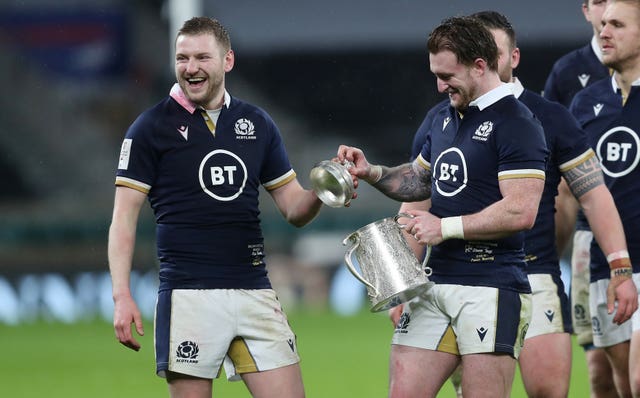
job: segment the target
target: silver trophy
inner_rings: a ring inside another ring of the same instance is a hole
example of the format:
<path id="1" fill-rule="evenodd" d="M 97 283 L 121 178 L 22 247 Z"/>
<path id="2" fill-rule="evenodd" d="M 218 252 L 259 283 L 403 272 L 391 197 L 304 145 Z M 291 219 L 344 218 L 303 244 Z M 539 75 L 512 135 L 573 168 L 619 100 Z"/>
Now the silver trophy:
<path id="1" fill-rule="evenodd" d="M 431 246 L 427 246 L 425 257 L 421 265 L 402 234 L 403 225 L 397 221 L 402 217 L 413 217 L 408 214 L 401 213 L 395 216 L 383 219 L 367 225 L 352 233 L 343 241 L 343 245 L 351 244 L 344 258 L 348 269 L 356 278 L 366 286 L 369 298 L 372 304 L 371 312 L 379 312 L 409 301 L 432 287 L 434 283 L 427 278 L 431 273 L 431 269 L 426 266 L 431 252 Z M 362 275 L 356 270 L 352 258 L 354 254 L 360 267 Z"/>

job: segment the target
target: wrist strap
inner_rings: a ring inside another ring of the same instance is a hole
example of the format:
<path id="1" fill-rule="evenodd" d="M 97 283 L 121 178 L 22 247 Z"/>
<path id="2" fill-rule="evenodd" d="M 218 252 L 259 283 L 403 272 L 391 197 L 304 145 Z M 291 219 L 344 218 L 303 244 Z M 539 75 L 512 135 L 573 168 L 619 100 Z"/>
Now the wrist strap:
<path id="1" fill-rule="evenodd" d="M 461 215 L 454 217 L 447 217 L 441 219 L 441 231 L 443 240 L 452 239 L 464 239 L 464 231 L 463 224 Z"/>
<path id="2" fill-rule="evenodd" d="M 627 250 L 618 250 L 620 251 L 613 252 L 607 255 L 606 258 L 609 263 L 610 263 L 615 260 L 620 259 L 627 258 L 627 260 L 630 256 Z"/>
<path id="3" fill-rule="evenodd" d="M 616 268 L 611 270 L 611 279 L 615 278 L 616 277 L 625 277 L 631 278 L 633 275 L 633 269 L 630 267 L 624 267 L 622 268 Z"/>
<path id="4" fill-rule="evenodd" d="M 633 270 L 627 250 L 622 251 L 616 252 L 609 255 L 607 257 L 611 271 L 610 270 L 611 279 L 618 277 L 631 278 L 633 275 Z"/>
<path id="5" fill-rule="evenodd" d="M 609 262 L 610 269 L 627 268 L 631 268 L 632 266 L 629 258 L 621 258 Z"/>

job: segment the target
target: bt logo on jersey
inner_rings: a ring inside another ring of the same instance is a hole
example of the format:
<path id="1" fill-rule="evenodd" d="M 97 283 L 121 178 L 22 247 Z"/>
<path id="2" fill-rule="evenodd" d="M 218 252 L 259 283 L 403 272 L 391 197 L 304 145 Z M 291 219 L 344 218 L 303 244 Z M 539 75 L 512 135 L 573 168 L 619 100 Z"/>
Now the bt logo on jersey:
<path id="1" fill-rule="evenodd" d="M 201 187 L 206 194 L 217 200 L 224 201 L 230 201 L 236 199 L 243 191 L 246 184 L 248 175 L 246 165 L 238 155 L 226 150 L 214 150 L 206 155 L 203 159 L 200 164 L 198 177 Z"/>
<path id="2" fill-rule="evenodd" d="M 464 155 L 459 148 L 453 147 L 442 152 L 435 161 L 434 174 L 436 188 L 441 195 L 449 197 L 454 196 L 465 188 L 468 180 L 468 174 L 466 162 Z"/>
<path id="3" fill-rule="evenodd" d="M 614 178 L 625 176 L 635 169 L 640 160 L 640 139 L 635 131 L 625 126 L 617 126 L 612 128 L 602 135 L 597 143 L 596 150 L 597 155 L 601 162 L 601 166 L 605 174 Z"/>
<path id="4" fill-rule="evenodd" d="M 439 180 L 443 181 L 447 180 L 451 180 L 454 182 L 458 181 L 457 180 L 456 172 L 458 171 L 459 167 L 460 166 L 453 164 L 449 164 L 444 162 L 440 164 L 440 175 Z"/>
<path id="5" fill-rule="evenodd" d="M 628 157 L 628 151 L 632 148 L 632 144 L 628 143 L 623 143 L 621 144 L 617 143 L 613 143 L 609 142 L 611 143 L 607 143 L 606 160 L 609 161 L 626 161 Z"/>
<path id="6" fill-rule="evenodd" d="M 215 186 L 224 184 L 228 181 L 229 184 L 232 185 L 234 184 L 234 174 L 237 170 L 237 166 L 225 166 L 221 167 L 217 166 L 212 166 L 214 167 L 210 167 L 211 177 L 211 184 Z"/>

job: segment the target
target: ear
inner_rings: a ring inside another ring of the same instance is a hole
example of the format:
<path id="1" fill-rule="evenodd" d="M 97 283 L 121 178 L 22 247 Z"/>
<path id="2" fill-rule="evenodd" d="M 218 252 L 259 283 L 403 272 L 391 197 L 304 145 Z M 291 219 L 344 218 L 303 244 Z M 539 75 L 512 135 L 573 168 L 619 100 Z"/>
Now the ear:
<path id="1" fill-rule="evenodd" d="M 587 22 L 591 22 L 591 19 L 588 6 L 584 3 L 582 5 L 582 11 L 585 18 Z"/>
<path id="2" fill-rule="evenodd" d="M 511 61 L 510 59 L 511 67 L 512 69 L 516 69 L 519 64 L 520 60 L 520 51 L 518 47 L 516 47 L 516 48 L 512 50 L 511 55 Z"/>
<path id="3" fill-rule="evenodd" d="M 485 59 L 481 58 L 476 58 L 473 63 L 470 70 L 474 71 L 477 76 L 480 76 L 484 74 L 488 67 L 487 62 Z"/>
<path id="4" fill-rule="evenodd" d="M 224 69 L 225 73 L 230 72 L 233 68 L 235 61 L 235 56 L 233 50 L 230 50 L 225 54 L 224 59 Z"/>

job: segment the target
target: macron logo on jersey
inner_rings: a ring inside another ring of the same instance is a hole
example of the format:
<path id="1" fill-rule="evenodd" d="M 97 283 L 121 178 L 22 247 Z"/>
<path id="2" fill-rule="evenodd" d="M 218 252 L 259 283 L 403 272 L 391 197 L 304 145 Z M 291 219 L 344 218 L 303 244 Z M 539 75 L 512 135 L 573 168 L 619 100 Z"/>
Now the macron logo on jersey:
<path id="1" fill-rule="evenodd" d="M 605 104 L 599 103 L 593 106 L 594 115 L 597 116 L 598 116 L 602 109 L 603 109 L 604 105 Z"/>
<path id="2" fill-rule="evenodd" d="M 590 78 L 590 75 L 586 74 L 582 73 L 584 74 L 578 75 L 578 79 L 580 83 L 583 88 L 586 87 L 587 84 Z"/>
<path id="3" fill-rule="evenodd" d="M 443 132 L 451 120 L 451 117 L 446 117 L 443 122 L 442 130 Z"/>
<path id="4" fill-rule="evenodd" d="M 186 140 L 188 140 L 188 126 L 183 126 L 185 125 L 178 127 L 177 130 L 184 138 Z"/>

